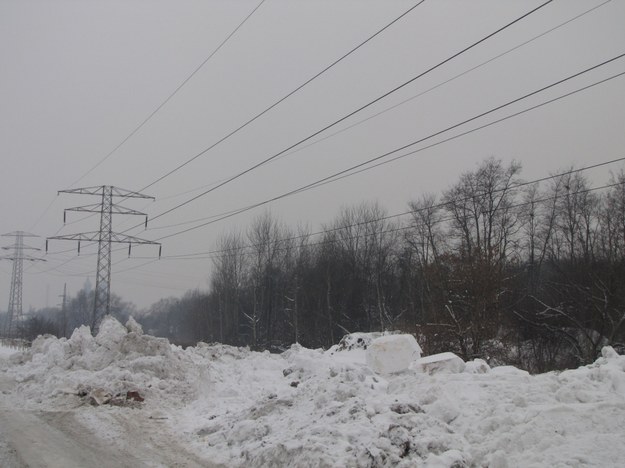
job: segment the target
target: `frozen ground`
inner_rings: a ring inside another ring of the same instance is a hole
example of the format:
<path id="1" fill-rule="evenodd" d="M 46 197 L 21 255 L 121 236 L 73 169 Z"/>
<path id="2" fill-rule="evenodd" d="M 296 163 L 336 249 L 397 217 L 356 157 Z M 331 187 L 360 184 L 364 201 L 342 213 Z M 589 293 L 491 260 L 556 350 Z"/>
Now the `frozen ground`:
<path id="1" fill-rule="evenodd" d="M 371 335 L 359 334 L 326 352 L 294 346 L 280 356 L 220 345 L 201 345 L 183 350 L 164 340 L 144 335 L 132 322 L 127 329 L 114 320 L 107 320 L 94 340 L 86 327 L 76 331 L 71 339 L 39 338 L 28 352 L 14 353 L 0 348 L 0 467 L 42 466 L 51 467 L 88 466 L 130 466 L 171 467 L 218 466 L 237 467 L 276 466 L 321 467 L 413 466 L 436 467 L 555 467 L 576 466 L 621 467 L 625 456 L 625 358 L 608 347 L 594 364 L 574 370 L 533 376 L 512 367 L 489 368 L 482 360 L 463 363 L 452 355 L 419 358 L 413 345 L 398 348 L 384 344 L 399 356 L 394 362 L 381 355 L 372 356 Z M 408 356 L 413 360 L 404 371 L 384 372 Z M 146 400 L 136 402 L 135 391 Z M 366 363 L 377 363 L 375 372 Z M 369 344 L 369 356 L 362 347 Z"/>

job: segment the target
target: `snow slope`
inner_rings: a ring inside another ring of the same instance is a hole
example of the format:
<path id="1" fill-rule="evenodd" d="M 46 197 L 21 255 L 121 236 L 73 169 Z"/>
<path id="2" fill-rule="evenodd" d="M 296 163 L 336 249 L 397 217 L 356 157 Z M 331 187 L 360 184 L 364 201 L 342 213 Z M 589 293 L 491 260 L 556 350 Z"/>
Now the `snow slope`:
<path id="1" fill-rule="evenodd" d="M 187 458 L 232 467 L 274 466 L 329 467 L 405 466 L 454 467 L 472 466 L 507 467 L 622 466 L 625 452 L 625 358 L 608 347 L 594 364 L 573 370 L 532 376 L 513 367 L 489 368 L 482 360 L 461 365 L 451 356 L 423 358 L 425 363 L 450 361 L 453 365 L 436 365 L 423 372 L 418 364 L 400 372 L 375 372 L 367 365 L 366 338 L 349 346 L 336 346 L 327 351 L 306 349 L 296 345 L 281 355 L 252 352 L 247 349 L 202 344 L 185 350 L 171 345 L 165 340 L 144 335 L 131 323 L 127 328 L 112 319 L 104 322 L 97 338 L 92 338 L 87 327 L 77 330 L 70 339 L 38 338 L 29 351 L 0 359 L 5 376 L 16 381 L 15 392 L 2 396 L 18 408 L 72 411 L 81 424 L 115 446 L 125 442 L 128 453 L 132 452 L 132 435 L 122 429 L 134 420 L 136 428 L 184 449 Z M 89 394 L 97 390 L 110 395 L 116 405 L 89 406 Z M 145 402 L 124 400 L 129 391 L 139 391 Z M 145 466 L 162 466 L 154 462 Z"/>

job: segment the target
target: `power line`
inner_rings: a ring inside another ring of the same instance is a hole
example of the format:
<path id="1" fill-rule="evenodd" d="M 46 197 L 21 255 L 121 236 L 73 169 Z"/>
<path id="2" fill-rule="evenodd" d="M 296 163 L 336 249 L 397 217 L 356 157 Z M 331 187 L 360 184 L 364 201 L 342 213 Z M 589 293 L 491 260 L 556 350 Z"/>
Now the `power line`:
<path id="1" fill-rule="evenodd" d="M 220 139 L 178 166 L 158 178 L 146 186 L 141 189 L 144 190 L 149 188 L 167 177 L 171 175 L 214 148 L 221 143 L 240 131 L 296 93 L 339 63 L 386 30 L 403 18 L 426 1 L 422 0 L 397 17 L 346 53 L 316 74 L 262 111 Z M 224 182 L 225 183 L 235 179 L 229 179 Z M 219 188 L 220 185 L 214 188 Z"/>
<path id="2" fill-rule="evenodd" d="M 456 199 L 431 205 L 422 209 L 413 209 L 399 213 L 378 218 L 365 222 L 359 222 L 337 228 L 325 229 L 312 233 L 302 235 L 294 236 L 284 239 L 284 241 L 288 241 L 301 239 L 312 236 L 328 233 L 347 228 L 355 227 L 373 222 L 384 221 L 432 209 L 438 209 L 443 208 L 453 203 L 465 202 L 477 197 L 485 195 L 485 193 L 479 193 L 473 196 Z M 625 161 L 625 157 L 618 158 L 575 169 L 570 170 L 528 181 L 515 183 L 509 187 L 495 190 L 490 193 L 494 194 L 507 190 L 516 190 L 520 188 L 563 177 L 569 175 L 574 174 Z M 162 259 L 170 259 L 188 257 L 226 252 L 238 249 L 230 249 L 214 250 L 187 254 L 163 256 Z M 245 247 L 247 248 L 254 247 L 258 245 L 253 244 Z M 598 188 L 605 188 L 614 186 L 615 185 L 604 186 Z"/>
<path id="3" fill-rule="evenodd" d="M 198 226 L 196 227 L 200 227 L 202 226 Z M 601 6 L 601 5 L 600 4 L 600 6 Z"/>
<path id="4" fill-rule="evenodd" d="M 118 144 L 108 153 L 86 172 L 72 183 L 71 186 L 77 184 L 107 160 L 121 147 L 129 140 L 158 113 L 204 66 L 238 31 L 260 7 L 266 0 L 261 0 L 255 8 L 249 13 L 211 53 L 207 58 L 202 61 L 200 65 L 195 68 L 190 75 L 189 75 L 178 85 L 174 91 L 170 94 L 139 124 Z M 30 229 L 34 229 L 47 213 L 55 202 L 57 198 L 56 196 L 46 208 Z"/>
<path id="5" fill-rule="evenodd" d="M 478 69 L 512 52 L 573 22 L 611 2 L 613 0 L 607 0 L 602 3 L 586 10 L 567 20 L 562 22 L 551 28 L 507 50 L 492 57 L 491 58 L 421 92 L 382 110 L 372 115 L 324 137 L 290 151 L 272 161 L 276 161 L 322 142 L 362 124 L 413 100 L 422 96 Z M 202 221 L 215 218 L 230 212 L 210 216 L 163 226 L 151 226 L 149 230 L 157 230 L 191 224 Z M 227 179 L 224 178 L 219 180 L 176 194 L 165 197 L 159 197 L 161 201 L 167 199 L 173 198 L 198 191 L 207 188 L 212 187 Z"/>
<path id="6" fill-rule="evenodd" d="M 282 155 L 277 160 L 303 150 L 351 129 L 424 95 L 476 70 L 522 47 L 559 29 L 579 19 L 611 2 L 613 0 L 605 0 L 605 1 L 578 14 L 521 43 L 478 64 L 442 82 L 387 108 L 380 111 L 364 119 L 358 121 L 342 129 L 308 144 L 299 147 Z M 211 188 L 227 179 L 222 177 L 222 179 L 188 190 L 165 197 L 159 197 L 160 201 L 177 197 L 204 189 Z M 207 217 L 168 226 L 167 227 L 187 224 L 211 218 Z M 402 16 L 418 6 L 417 4 L 402 15 Z M 303 85 L 301 87 L 291 92 L 290 95 L 305 85 Z M 208 147 L 205 151 L 212 149 L 212 147 Z M 196 156 L 187 162 L 187 163 L 199 156 Z M 255 118 L 260 117 L 262 113 L 256 116 Z M 268 111 L 271 108 L 267 108 L 264 112 Z M 150 229 L 161 229 L 160 227 Z"/>
<path id="7" fill-rule="evenodd" d="M 363 41 L 319 72 L 253 117 L 210 146 L 141 189 L 143 191 L 179 170 L 243 129 L 319 77 L 396 23 L 418 7 L 426 0 L 421 0 Z M 124 140 L 99 162 L 80 178 L 71 185 L 73 185 L 80 181 L 101 164 L 109 157 L 141 128 L 161 108 L 175 95 L 182 86 L 188 82 L 191 78 L 243 24 L 261 5 L 266 0 L 263 0 L 248 16 L 192 74 L 143 122 Z M 212 188 L 214 189 L 234 179 L 227 179 L 224 181 L 220 181 Z M 125 231 L 138 227 L 134 226 Z"/>
<path id="8" fill-rule="evenodd" d="M 316 232 L 280 239 L 279 242 L 286 242 L 308 238 L 377 222 L 414 214 L 428 210 L 439 209 L 454 203 L 469 201 L 474 198 L 484 195 L 486 193 L 479 193 L 472 196 L 450 200 L 419 209 L 415 209 L 362 222 L 355 223 L 329 229 L 320 230 Z M 512 191 L 528 186 L 574 174 L 625 161 L 625 156 L 579 168 L 569 170 L 548 176 L 514 184 L 509 187 L 492 191 L 493 194 L 507 190 Z M 219 258 L 227 253 L 257 247 L 257 244 L 249 244 L 227 249 L 213 250 L 176 255 L 171 255 L 160 257 L 164 260 L 199 260 Z M 136 259 L 147 259 L 147 262 L 122 270 L 116 271 L 116 273 L 122 273 L 140 268 L 158 261 L 158 258 L 146 257 L 132 257 Z M 574 192 L 570 195 L 611 188 L 622 184 L 620 182 Z M 525 206 L 531 203 L 539 203 L 552 200 L 556 197 L 549 197 L 513 205 L 511 208 Z M 58 276 L 85 276 L 90 271 L 79 273 L 63 273 Z M 71 259 L 58 266 L 34 274 L 56 271 L 62 266 L 72 260 Z M 383 233 L 399 231 L 408 229 L 413 226 L 404 226 L 381 232 Z M 323 245 L 326 241 L 308 244 L 306 246 Z M 452 218 L 438 220 L 439 223 L 452 220 Z M 124 258 L 114 264 L 118 264 L 128 259 Z"/>
<path id="9" fill-rule="evenodd" d="M 349 172 L 367 165 L 435 137 L 460 126 L 485 116 L 541 92 L 619 59 L 625 56 L 625 53 L 557 81 L 551 84 L 482 113 L 417 140 L 413 142 L 345 169 L 303 186 L 267 200 L 233 211 L 217 219 L 158 238 L 161 240 L 188 232 L 222 220 L 252 209 L 325 184 L 337 180 L 339 176 L 347 177 L 356 173 L 346 174 Z M 416 153 L 453 139 L 460 137 L 530 111 L 593 87 L 625 74 L 623 72 L 571 92 L 516 113 L 462 133 L 437 143 L 410 152 L 400 157 Z"/>
<path id="10" fill-rule="evenodd" d="M 261 0 L 257 5 L 226 37 L 210 54 L 207 58 L 202 61 L 200 65 L 195 68 L 190 75 L 189 75 L 178 85 L 174 91 L 170 94 L 138 125 L 117 145 L 106 155 L 85 173 L 71 184 L 71 187 L 82 180 L 102 164 L 141 129 L 147 123 L 197 74 L 204 66 L 239 30 L 263 4 L 267 0 Z"/>
<path id="11" fill-rule="evenodd" d="M 406 231 L 415 228 L 412 224 L 408 225 L 392 227 L 378 231 L 361 233 L 352 236 L 332 239 L 326 239 L 311 243 L 307 243 L 304 247 L 311 247 L 341 242 L 347 240 L 355 240 L 361 238 L 384 234 Z M 241 251 L 259 246 L 259 244 L 248 244 L 242 246 L 219 250 L 212 251 L 200 254 L 196 256 L 164 256 L 163 259 L 168 260 L 201 260 L 221 258 L 225 257 L 227 253 Z M 276 243 L 284 243 L 292 240 L 303 239 L 315 235 L 319 235 L 343 230 L 362 225 L 367 225 L 380 221 L 389 219 L 389 217 L 384 217 L 367 221 L 316 232 L 316 233 L 307 234 L 283 239 L 278 239 Z M 518 203 L 508 207 L 509 209 L 520 208 L 529 205 L 553 201 L 566 195 L 556 195 L 548 197 Z M 610 184 L 576 191 L 568 193 L 567 195 L 578 195 L 616 187 L 625 184 L 625 182 L 618 182 Z M 439 218 L 432 221 L 432 225 L 456 220 L 454 216 L 443 218 Z M 454 203 L 452 200 L 451 202 L 440 205 L 435 205 L 422 209 L 414 210 L 406 213 L 410 214 Z M 154 262 L 156 258 L 144 264 L 133 267 L 123 271 L 129 271 Z M 276 251 L 286 250 L 290 247 L 275 247 Z M 242 252 L 243 255 L 249 255 L 253 253 Z"/>
<path id="12" fill-rule="evenodd" d="M 331 179 L 319 183 L 307 188 L 303 191 L 314 188 L 352 176 L 378 167 L 387 164 L 394 162 L 405 157 L 413 155 L 420 152 L 467 135 L 518 116 L 552 103 L 593 87 L 616 78 L 625 75 L 625 71 L 599 81 L 549 100 L 514 113 L 507 116 L 469 130 L 444 139 L 437 142 L 403 154 L 382 162 Z"/>
<path id="13" fill-rule="evenodd" d="M 487 60 L 460 73 L 417 94 L 412 96 L 356 122 L 348 126 L 319 139 L 297 148 L 282 155 L 279 159 L 298 152 L 334 137 L 390 111 L 427 94 L 492 62 L 520 48 L 565 26 L 611 2 L 613 0 L 607 0 L 602 3 L 591 8 L 547 30 L 503 52 L 498 54 Z"/>
<path id="14" fill-rule="evenodd" d="M 526 13 L 463 49 L 405 82 L 386 92 L 373 100 L 318 130 L 281 151 L 240 172 L 221 183 L 153 217 L 152 220 L 157 219 L 194 201 L 210 193 L 267 163 L 299 145 L 311 139 L 369 107 L 436 69 L 440 67 L 492 37 L 508 28 L 554 1 L 548 0 L 532 10 Z M 143 189 L 150 187 L 151 183 Z M 131 229 L 138 226 L 133 226 Z"/>
<path id="15" fill-rule="evenodd" d="M 505 51 L 494 56 L 489 59 L 458 74 L 419 93 L 401 101 L 374 114 L 326 136 L 305 145 L 300 146 L 284 154 L 272 161 L 273 162 L 318 144 L 384 114 L 447 84 L 480 68 L 512 52 L 577 20 L 611 2 L 613 0 L 607 0 L 602 3 L 586 10 L 567 20 L 562 22 L 551 28 Z M 159 197 L 160 201 L 180 196 L 191 193 L 214 186 L 227 179 L 224 178 L 196 188 L 165 197 Z M 150 230 L 156 230 L 191 224 L 221 216 L 221 214 L 199 218 L 192 220 L 164 226 L 151 227 Z"/>

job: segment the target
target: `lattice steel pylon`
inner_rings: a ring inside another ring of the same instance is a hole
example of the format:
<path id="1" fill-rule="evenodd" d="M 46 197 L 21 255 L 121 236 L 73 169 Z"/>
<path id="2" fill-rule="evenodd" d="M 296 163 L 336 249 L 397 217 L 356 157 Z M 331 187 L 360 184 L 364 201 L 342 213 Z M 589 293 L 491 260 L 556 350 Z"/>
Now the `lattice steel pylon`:
<path id="1" fill-rule="evenodd" d="M 11 246 L 2 247 L 3 250 L 13 250 L 13 254 L 0 257 L 0 259 L 12 260 L 13 264 L 11 283 L 6 323 L 4 329 L 4 335 L 11 338 L 17 337 L 18 326 L 22 319 L 23 268 L 23 261 L 46 261 L 43 259 L 29 256 L 24 254 L 24 250 L 40 250 L 40 249 L 24 245 L 23 237 L 40 237 L 20 230 L 2 235 L 4 237 L 15 237 L 15 243 Z"/>
<path id="2" fill-rule="evenodd" d="M 101 203 L 64 209 L 64 223 L 66 218 L 66 211 L 72 211 L 100 213 L 100 231 L 49 237 L 46 241 L 46 252 L 48 248 L 48 241 L 53 239 L 64 240 L 78 240 L 78 253 L 80 253 L 80 243 L 83 241 L 98 242 L 98 257 L 97 261 L 94 306 L 91 326 L 93 333 L 97 332 L 100 323 L 104 316 L 110 314 L 110 299 L 112 243 L 129 243 L 129 257 L 132 244 L 149 244 L 160 245 L 160 243 L 139 238 L 119 233 L 113 232 L 113 215 L 116 214 L 145 216 L 147 226 L 147 215 L 138 211 L 122 207 L 112 202 L 114 197 L 120 197 L 125 199 L 132 198 L 154 199 L 154 197 L 112 186 L 98 186 L 92 187 L 62 190 L 58 193 L 64 193 L 101 196 Z"/>

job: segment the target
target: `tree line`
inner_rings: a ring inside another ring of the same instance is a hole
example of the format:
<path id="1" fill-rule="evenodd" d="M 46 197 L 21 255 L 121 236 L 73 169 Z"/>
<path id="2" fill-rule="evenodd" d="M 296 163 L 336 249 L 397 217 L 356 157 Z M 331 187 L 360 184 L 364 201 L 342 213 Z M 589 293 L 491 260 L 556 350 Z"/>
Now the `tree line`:
<path id="1" fill-rule="evenodd" d="M 427 354 L 451 350 L 466 359 L 478 357 L 513 364 L 537 372 L 592 362 L 605 344 L 624 347 L 625 337 L 625 172 L 621 170 L 600 190 L 591 187 L 584 171 L 566 170 L 539 183 L 522 182 L 520 165 L 491 158 L 465 174 L 439 195 L 427 194 L 409 202 L 405 216 L 390 216 L 377 202 L 342 208 L 334 220 L 316 234 L 306 227 L 291 228 L 267 212 L 256 218 L 246 230 L 232 231 L 217 239 L 208 291 L 193 290 L 178 298 L 161 299 L 137 317 L 147 331 L 185 346 L 205 341 L 279 351 L 296 342 L 311 348 L 332 346 L 347 332 L 394 331 L 413 333 Z M 48 332 L 67 337 L 76 326 L 92 323 L 93 293 L 83 290 L 68 301 L 65 308 L 31 315 L 23 324 L 23 336 Z M 113 295 L 111 312 L 123 321 L 137 312 L 134 306 Z"/>
<path id="2" fill-rule="evenodd" d="M 342 208 L 336 219 L 314 235 L 307 227 L 290 228 L 267 212 L 259 217 L 244 231 L 234 231 L 219 237 L 208 292 L 190 291 L 184 297 L 159 300 L 142 320 L 149 330 L 181 342 L 212 341 L 278 351 L 296 342 L 308 347 L 329 347 L 349 332 L 398 330 L 415 334 L 427 353 L 454 351 L 466 359 L 480 357 L 511 362 L 537 372 L 591 362 L 604 344 L 622 345 L 625 333 L 625 172 L 616 173 L 604 191 L 593 190 L 583 172 L 570 170 L 540 183 L 526 184 L 520 179 L 521 165 L 490 158 L 462 176 L 439 196 L 425 195 L 410 202 L 408 221 L 389 216 L 377 202 Z"/>

